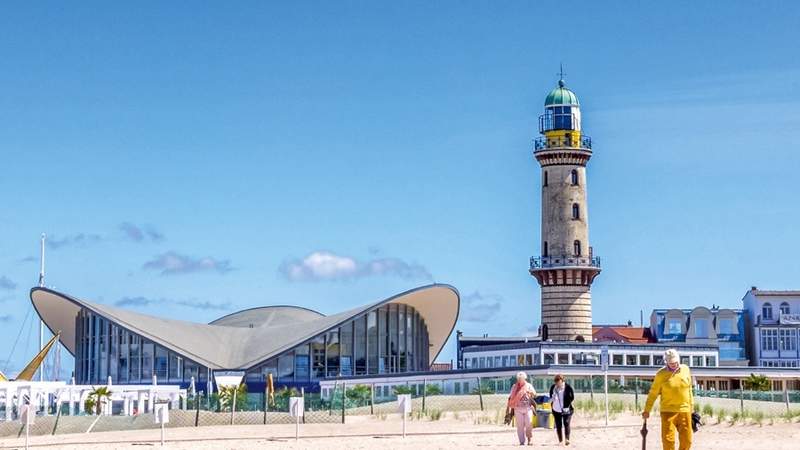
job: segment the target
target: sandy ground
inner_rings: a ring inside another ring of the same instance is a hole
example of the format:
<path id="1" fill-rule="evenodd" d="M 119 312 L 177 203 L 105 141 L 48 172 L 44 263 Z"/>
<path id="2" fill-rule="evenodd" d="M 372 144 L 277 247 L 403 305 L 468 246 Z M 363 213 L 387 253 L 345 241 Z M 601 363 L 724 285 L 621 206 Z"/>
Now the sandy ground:
<path id="1" fill-rule="evenodd" d="M 447 417 L 437 421 L 407 421 L 407 438 L 401 438 L 402 422 L 396 415 L 383 419 L 371 417 L 348 418 L 348 424 L 315 424 L 301 425 L 300 441 L 294 441 L 294 425 L 254 425 L 167 429 L 167 449 L 302 449 L 315 447 L 335 450 L 415 448 L 444 449 L 517 447 L 516 434 L 512 428 L 489 424 L 477 424 L 481 421 L 479 416 L 462 415 L 457 418 Z M 800 438 L 800 423 L 776 423 L 770 426 L 768 421 L 763 425 L 706 425 L 696 434 L 693 448 L 717 450 L 728 449 L 796 449 Z M 640 418 L 630 415 L 621 415 L 613 420 L 606 429 L 603 419 L 573 418 L 572 449 L 641 449 Z M 142 430 L 99 433 L 32 437 L 30 443 L 32 448 L 61 449 L 139 449 L 149 447 L 160 447 L 160 430 Z M 534 429 L 534 446 L 551 448 L 559 446 L 553 429 Z M 660 427 L 657 420 L 649 420 L 648 449 L 660 449 Z M 22 448 L 25 439 L 0 439 L 0 449 Z"/>

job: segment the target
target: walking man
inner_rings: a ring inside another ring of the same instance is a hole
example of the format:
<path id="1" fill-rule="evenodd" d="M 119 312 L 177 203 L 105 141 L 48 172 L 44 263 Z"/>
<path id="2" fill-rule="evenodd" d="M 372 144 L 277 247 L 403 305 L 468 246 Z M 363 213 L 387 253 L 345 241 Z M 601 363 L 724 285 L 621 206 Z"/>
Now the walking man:
<path id="1" fill-rule="evenodd" d="M 689 366 L 680 363 L 680 358 L 677 350 L 671 349 L 665 352 L 664 360 L 667 366 L 658 370 L 648 396 L 642 416 L 645 420 L 649 419 L 649 414 L 657 397 L 660 397 L 661 429 L 663 450 L 675 450 L 676 431 L 679 438 L 679 450 L 689 450 L 692 442 L 692 420 L 693 404 L 692 381 Z"/>

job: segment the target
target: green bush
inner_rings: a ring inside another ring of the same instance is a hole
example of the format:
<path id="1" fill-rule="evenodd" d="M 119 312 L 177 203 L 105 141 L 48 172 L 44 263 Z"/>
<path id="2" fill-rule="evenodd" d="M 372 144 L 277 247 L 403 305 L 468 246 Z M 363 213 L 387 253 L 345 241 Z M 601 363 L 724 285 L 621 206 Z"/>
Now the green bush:
<path id="1" fill-rule="evenodd" d="M 437 384 L 427 384 L 425 388 L 425 392 L 426 396 L 428 396 L 441 395 L 442 393 L 441 387 Z"/>
<path id="2" fill-rule="evenodd" d="M 716 410 L 716 414 L 717 422 L 718 424 L 724 421 L 727 417 L 727 410 L 724 408 L 720 408 Z"/>
<path id="3" fill-rule="evenodd" d="M 394 395 L 400 395 L 411 394 L 413 393 L 413 389 L 409 386 L 401 385 L 397 386 L 396 385 L 393 389 Z"/>
<path id="4" fill-rule="evenodd" d="M 346 396 L 350 403 L 356 406 L 364 406 L 370 404 L 372 393 L 372 388 L 368 385 L 359 384 L 355 386 L 347 388 Z"/>
<path id="5" fill-rule="evenodd" d="M 714 410 L 713 412 L 713 407 L 709 404 L 707 404 L 703 406 L 702 411 L 702 415 L 710 417 L 713 416 Z"/>

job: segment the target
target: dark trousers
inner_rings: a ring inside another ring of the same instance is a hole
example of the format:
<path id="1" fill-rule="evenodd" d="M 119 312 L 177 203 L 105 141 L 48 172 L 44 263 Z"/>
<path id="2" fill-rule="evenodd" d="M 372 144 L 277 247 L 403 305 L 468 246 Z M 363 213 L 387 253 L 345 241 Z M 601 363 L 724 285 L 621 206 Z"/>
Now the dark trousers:
<path id="1" fill-rule="evenodd" d="M 554 418 L 556 430 L 557 435 L 560 443 L 565 436 L 568 441 L 570 438 L 570 424 L 572 413 L 568 414 L 564 414 L 557 412 L 553 411 Z M 562 434 L 562 427 L 563 429 L 563 437 Z"/>

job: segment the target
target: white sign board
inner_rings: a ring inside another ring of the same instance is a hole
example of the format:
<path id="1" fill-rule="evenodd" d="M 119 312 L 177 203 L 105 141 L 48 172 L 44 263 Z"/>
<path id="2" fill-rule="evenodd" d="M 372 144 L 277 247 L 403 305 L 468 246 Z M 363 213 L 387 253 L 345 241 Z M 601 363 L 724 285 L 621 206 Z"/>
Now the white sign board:
<path id="1" fill-rule="evenodd" d="M 295 418 L 304 416 L 304 397 L 289 397 L 289 410 L 290 416 Z"/>
<path id="2" fill-rule="evenodd" d="M 244 371 L 215 371 L 214 374 L 214 378 L 216 383 L 218 387 L 236 387 L 240 385 L 245 373 Z"/>
<path id="3" fill-rule="evenodd" d="M 155 403 L 154 418 L 156 424 L 165 424 L 169 423 L 169 411 L 167 403 Z"/>
<path id="4" fill-rule="evenodd" d="M 21 405 L 19 419 L 22 424 L 33 425 L 34 423 L 36 413 L 34 409 L 29 404 Z"/>
<path id="5" fill-rule="evenodd" d="M 609 362 L 609 352 L 608 354 L 609 349 L 607 345 L 603 345 L 601 348 L 601 366 L 603 371 L 607 371 L 608 370 Z"/>
<path id="6" fill-rule="evenodd" d="M 412 408 L 412 400 L 410 394 L 402 394 L 397 396 L 398 412 L 402 414 L 407 414 L 411 412 Z"/>

